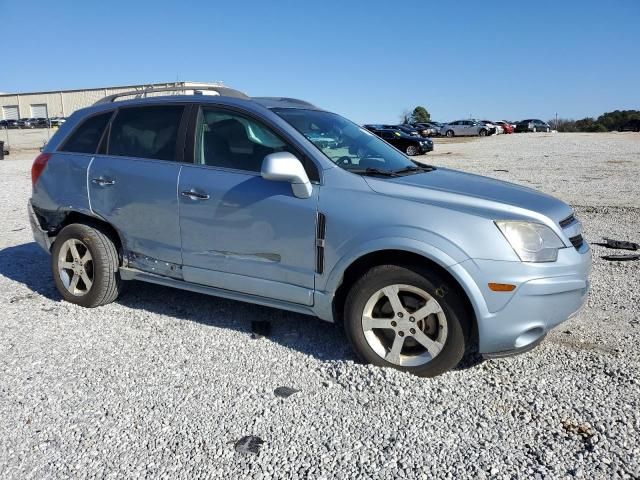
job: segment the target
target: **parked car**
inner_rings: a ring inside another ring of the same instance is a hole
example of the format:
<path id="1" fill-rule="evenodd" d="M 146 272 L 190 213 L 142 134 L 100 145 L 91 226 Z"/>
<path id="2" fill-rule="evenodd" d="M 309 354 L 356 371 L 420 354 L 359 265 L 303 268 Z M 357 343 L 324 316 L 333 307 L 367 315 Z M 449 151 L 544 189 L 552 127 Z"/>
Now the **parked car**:
<path id="1" fill-rule="evenodd" d="M 429 125 L 436 130 L 435 136 L 436 135 L 441 135 L 441 130 L 444 125 L 443 123 L 439 122 L 432 121 L 427 123 Z"/>
<path id="2" fill-rule="evenodd" d="M 452 122 L 443 125 L 440 131 L 441 135 L 444 135 L 448 137 L 459 136 L 486 136 L 490 134 L 490 130 L 484 125 L 474 120 L 460 120 Z"/>
<path id="3" fill-rule="evenodd" d="M 49 125 L 49 121 L 47 118 L 39 117 L 35 117 L 37 118 L 32 118 L 30 119 L 35 128 L 47 128 Z"/>
<path id="4" fill-rule="evenodd" d="M 640 132 L 640 119 L 631 119 L 620 127 L 619 126 L 618 132 L 629 131 Z"/>
<path id="5" fill-rule="evenodd" d="M 52 257 L 53 281 L 64 300 L 89 308 L 114 302 L 127 280 L 137 280 L 294 311 L 342 323 L 353 349 L 365 361 L 425 376 L 439 374 L 455 366 L 471 344 L 487 357 L 518 353 L 535 347 L 549 331 L 575 313 L 586 302 L 591 255 L 574 212 L 566 203 L 530 188 L 444 168 L 418 164 L 370 132 L 335 114 L 291 98 L 251 98 L 235 90 L 219 87 L 216 95 L 152 96 L 121 102 L 113 95 L 90 107 L 75 112 L 53 136 L 30 169 L 33 188 L 28 208 L 34 238 Z M 339 149 L 319 145 L 306 136 L 307 132 L 342 137 Z"/>
<path id="6" fill-rule="evenodd" d="M 429 123 L 416 123 L 411 125 L 418 130 L 423 137 L 430 137 L 439 134 L 439 128 Z"/>
<path id="7" fill-rule="evenodd" d="M 516 123 L 515 131 L 516 133 L 525 132 L 550 132 L 551 128 L 549 124 L 538 119 L 527 119 Z"/>
<path id="8" fill-rule="evenodd" d="M 18 129 L 19 127 L 19 120 L 13 119 L 9 119 L 7 120 L 3 120 L 4 124 L 4 128 L 11 129 Z"/>
<path id="9" fill-rule="evenodd" d="M 408 155 L 413 156 L 427 153 L 433 150 L 433 141 L 422 137 L 408 134 L 398 128 L 387 128 L 383 125 L 365 125 L 365 128 Z"/>
<path id="10" fill-rule="evenodd" d="M 34 120 L 30 118 L 23 118 L 18 120 L 17 125 L 18 123 L 18 128 L 25 129 L 31 129 L 36 128 L 36 126 Z"/>
<path id="11" fill-rule="evenodd" d="M 486 120 L 482 120 L 478 122 L 486 126 L 489 131 L 489 135 L 497 134 L 501 134 L 504 133 L 502 127 L 498 125 L 491 121 Z"/>
<path id="12" fill-rule="evenodd" d="M 503 128 L 503 133 L 507 134 L 511 134 L 514 132 L 514 128 L 509 122 L 503 121 L 497 121 L 492 123 L 498 125 Z"/>
<path id="13" fill-rule="evenodd" d="M 412 126 L 407 124 L 401 124 L 399 125 L 382 125 L 383 130 L 384 129 L 394 129 L 399 130 L 408 135 L 418 137 L 422 136 L 419 130 Z"/>
<path id="14" fill-rule="evenodd" d="M 53 117 L 49 119 L 49 125 L 52 127 L 58 127 L 62 125 L 65 121 L 65 118 L 63 117 Z"/>

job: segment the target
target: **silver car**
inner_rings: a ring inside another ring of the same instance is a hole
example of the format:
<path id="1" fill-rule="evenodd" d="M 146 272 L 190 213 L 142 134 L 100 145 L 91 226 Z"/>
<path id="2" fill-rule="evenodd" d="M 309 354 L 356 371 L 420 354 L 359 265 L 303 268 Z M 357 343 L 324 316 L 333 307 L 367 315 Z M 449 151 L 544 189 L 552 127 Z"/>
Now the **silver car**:
<path id="1" fill-rule="evenodd" d="M 489 134 L 489 130 L 486 126 L 479 122 L 474 120 L 457 120 L 459 121 L 449 122 L 441 127 L 440 134 L 448 137 L 461 136 L 486 136 Z"/>
<path id="2" fill-rule="evenodd" d="M 120 101 L 116 95 L 73 114 L 55 134 L 33 164 L 29 214 L 35 239 L 51 256 L 52 278 L 63 299 L 88 308 L 115 302 L 128 280 L 136 280 L 284 309 L 341 323 L 353 348 L 364 361 L 425 376 L 439 375 L 459 363 L 465 351 L 473 348 L 488 357 L 520 353 L 538 345 L 548 331 L 577 312 L 586 300 L 591 256 L 574 211 L 562 201 L 526 187 L 444 168 L 416 163 L 381 138 L 334 113 L 292 98 L 253 98 L 229 88 L 214 87 L 218 95 L 175 95 Z"/>

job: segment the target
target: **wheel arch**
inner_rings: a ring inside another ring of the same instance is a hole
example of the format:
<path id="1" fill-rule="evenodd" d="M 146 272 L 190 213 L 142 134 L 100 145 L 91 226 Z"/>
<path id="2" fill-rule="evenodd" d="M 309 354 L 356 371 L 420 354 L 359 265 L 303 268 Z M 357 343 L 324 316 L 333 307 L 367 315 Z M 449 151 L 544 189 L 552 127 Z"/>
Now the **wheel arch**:
<path id="1" fill-rule="evenodd" d="M 109 223 L 98 217 L 74 210 L 68 210 L 64 215 L 59 223 L 55 228 L 55 236 L 66 226 L 72 224 L 84 224 L 99 229 L 113 240 L 118 251 L 123 255 L 123 251 L 124 245 L 120 233 Z"/>
<path id="2" fill-rule="evenodd" d="M 466 289 L 463 284 L 447 267 L 448 262 L 444 262 L 442 257 L 438 257 L 409 249 L 395 248 L 374 250 L 364 253 L 351 261 L 341 273 L 332 300 L 332 310 L 334 321 L 342 324 L 345 301 L 351 287 L 367 270 L 380 265 L 395 265 L 410 266 L 414 265 L 437 273 L 453 286 L 464 301 L 464 308 L 471 321 L 466 333 L 474 345 L 478 342 L 478 330 L 476 310 Z"/>

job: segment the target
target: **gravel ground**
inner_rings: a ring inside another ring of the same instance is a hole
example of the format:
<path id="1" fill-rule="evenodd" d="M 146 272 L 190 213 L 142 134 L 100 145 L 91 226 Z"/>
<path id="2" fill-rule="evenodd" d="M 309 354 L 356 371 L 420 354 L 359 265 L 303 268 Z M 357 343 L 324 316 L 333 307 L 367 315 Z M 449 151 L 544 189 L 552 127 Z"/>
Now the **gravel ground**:
<path id="1" fill-rule="evenodd" d="M 391 370 L 358 364 L 338 327 L 295 314 L 135 282 L 117 303 L 89 311 L 62 301 L 54 288 L 47 257 L 32 241 L 24 208 L 30 191 L 28 156 L 17 154 L 0 163 L 0 215 L 4 221 L 0 245 L 0 478 L 138 477 L 213 478 L 640 478 L 640 369 L 639 262 L 609 262 L 599 259 L 606 249 L 594 245 L 593 289 L 586 309 L 553 332 L 538 349 L 518 357 L 477 363 L 432 379 L 421 379 Z M 524 134 L 436 145 L 436 153 L 425 160 L 539 187 L 574 204 L 591 242 L 606 235 L 640 242 L 640 197 L 635 177 L 640 173 L 640 134 Z M 264 440 L 257 454 L 236 452 L 234 442 L 250 434 Z M 272 321 L 272 332 L 267 338 L 251 339 L 250 323 L 256 320 Z M 285 399 L 273 394 L 280 385 L 301 390 Z"/>

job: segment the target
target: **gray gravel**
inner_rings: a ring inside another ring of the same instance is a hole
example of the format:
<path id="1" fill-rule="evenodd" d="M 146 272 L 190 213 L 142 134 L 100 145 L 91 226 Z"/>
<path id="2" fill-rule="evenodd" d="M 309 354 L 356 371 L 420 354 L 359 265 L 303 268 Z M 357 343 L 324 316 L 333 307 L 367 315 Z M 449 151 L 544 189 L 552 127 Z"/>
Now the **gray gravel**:
<path id="1" fill-rule="evenodd" d="M 518 357 L 482 362 L 429 380 L 357 363 L 339 329 L 314 318 L 135 282 L 116 304 L 89 311 L 61 301 L 53 286 L 47 256 L 32 242 L 24 208 L 29 194 L 29 161 L 16 155 L 0 164 L 0 312 L 0 478 L 138 477 L 217 478 L 640 478 L 640 292 L 640 262 L 607 262 L 599 259 L 606 249 L 594 246 L 593 290 L 586 310 L 557 329 L 537 350 Z M 640 142 L 629 134 L 557 135 L 530 134 L 435 146 L 440 155 L 426 157 L 429 162 L 475 171 L 518 182 L 535 184 L 576 204 L 590 242 L 607 235 L 640 242 L 640 199 L 635 178 L 640 174 Z M 257 454 L 236 452 L 235 442 L 251 434 L 264 440 Z M 272 332 L 268 338 L 251 339 L 250 324 L 255 320 L 272 321 Z M 280 385 L 301 390 L 285 399 L 273 394 Z M 600 180 L 586 181 L 587 172 L 597 172 Z"/>

